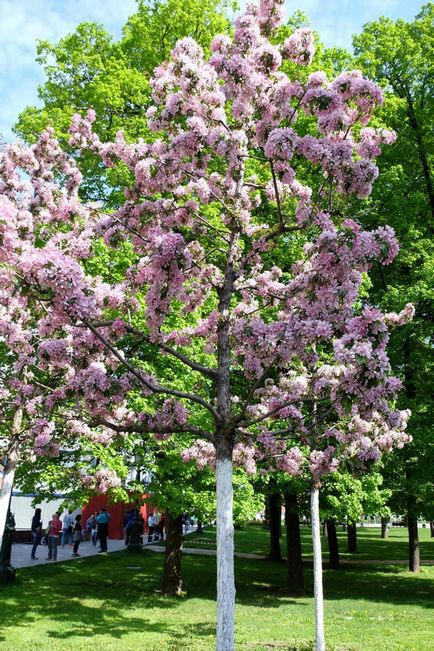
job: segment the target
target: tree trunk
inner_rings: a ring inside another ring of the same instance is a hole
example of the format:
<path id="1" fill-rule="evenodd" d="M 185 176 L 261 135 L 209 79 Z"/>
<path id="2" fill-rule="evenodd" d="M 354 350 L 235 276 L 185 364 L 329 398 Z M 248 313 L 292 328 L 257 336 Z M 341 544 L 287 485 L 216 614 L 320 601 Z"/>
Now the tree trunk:
<path id="1" fill-rule="evenodd" d="M 281 561 L 282 559 L 280 543 L 281 529 L 281 495 L 278 493 L 272 493 L 268 495 L 270 530 L 270 546 L 268 558 L 274 561 Z"/>
<path id="2" fill-rule="evenodd" d="M 265 499 L 264 511 L 263 529 L 269 529 L 270 525 L 269 505 L 269 501 Z"/>
<path id="3" fill-rule="evenodd" d="M 409 569 L 411 572 L 418 573 L 420 570 L 420 557 L 417 522 L 417 518 L 414 515 L 408 514 L 408 529 L 409 551 Z"/>
<path id="4" fill-rule="evenodd" d="M 319 500 L 319 490 L 316 486 L 311 489 L 311 513 L 312 533 L 314 568 L 314 589 L 315 611 L 316 651 L 325 651 L 323 599 L 322 566 L 321 536 L 320 531 Z"/>
<path id="5" fill-rule="evenodd" d="M 285 517 L 287 540 L 288 587 L 289 594 L 304 594 L 304 580 L 302 558 L 301 539 L 298 506 L 297 495 L 290 493 L 285 493 Z"/>
<path id="6" fill-rule="evenodd" d="M 338 541 L 335 522 L 327 519 L 327 533 L 329 553 L 329 569 L 337 569 L 339 566 L 339 552 Z"/>
<path id="7" fill-rule="evenodd" d="M 434 521 L 430 521 L 430 530 L 431 538 L 434 538 Z"/>
<path id="8" fill-rule="evenodd" d="M 16 410 L 13 419 L 11 433 L 12 442 L 5 466 L 3 472 L 2 482 L 0 488 L 0 550 L 2 546 L 4 532 L 9 508 L 13 485 L 16 467 L 18 462 L 18 455 L 17 444 L 14 442 L 21 428 L 22 418 L 22 409 L 21 407 Z"/>
<path id="9" fill-rule="evenodd" d="M 181 570 L 182 548 L 182 516 L 173 516 L 168 512 L 166 512 L 166 520 L 165 524 L 166 534 L 164 563 L 163 582 L 163 594 L 171 596 L 180 596 L 182 593 L 182 574 Z"/>
<path id="10" fill-rule="evenodd" d="M 349 521 L 347 528 L 347 551 L 350 553 L 357 553 L 357 531 L 355 522 Z"/>
<path id="11" fill-rule="evenodd" d="M 203 523 L 200 521 L 198 521 L 197 524 L 196 533 L 198 534 L 202 534 L 203 532 Z"/>
<path id="12" fill-rule="evenodd" d="M 388 539 L 388 518 L 381 517 L 381 538 L 384 539 Z"/>
<path id="13" fill-rule="evenodd" d="M 234 619 L 235 597 L 234 564 L 234 544 L 233 511 L 232 458 L 217 458 L 216 467 L 217 489 L 217 651 L 234 651 Z"/>

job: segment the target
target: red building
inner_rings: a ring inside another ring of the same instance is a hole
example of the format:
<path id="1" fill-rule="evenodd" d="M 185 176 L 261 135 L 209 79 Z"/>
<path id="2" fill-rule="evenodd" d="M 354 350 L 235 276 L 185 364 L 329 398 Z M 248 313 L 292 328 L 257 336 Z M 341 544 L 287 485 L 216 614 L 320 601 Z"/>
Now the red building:
<path id="1" fill-rule="evenodd" d="M 124 535 L 123 528 L 123 523 L 124 517 L 127 511 L 136 507 L 133 503 L 129 504 L 121 503 L 110 503 L 107 499 L 107 495 L 99 495 L 90 499 L 87 505 L 83 506 L 82 511 L 82 521 L 85 526 L 87 520 L 94 512 L 99 512 L 102 507 L 106 508 L 111 517 L 109 527 L 109 539 L 123 539 Z M 146 503 L 140 507 L 140 511 L 145 523 L 145 534 L 148 531 L 147 520 L 149 512 L 156 509 L 153 505 Z"/>

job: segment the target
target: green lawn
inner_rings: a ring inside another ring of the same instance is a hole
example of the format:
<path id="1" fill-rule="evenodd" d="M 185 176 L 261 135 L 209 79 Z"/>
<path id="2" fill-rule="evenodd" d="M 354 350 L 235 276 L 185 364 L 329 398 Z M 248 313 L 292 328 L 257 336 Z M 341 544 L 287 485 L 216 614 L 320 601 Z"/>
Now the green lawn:
<path id="1" fill-rule="evenodd" d="M 215 602 L 215 557 L 185 555 L 183 562 L 186 596 L 181 599 L 164 598 L 159 591 L 163 557 L 146 549 L 141 555 L 124 552 L 19 570 L 15 585 L 0 588 L 0 650 L 5 651 L 60 651 L 66 649 L 93 651 L 207 651 L 214 648 Z M 419 575 L 411 575 L 403 567 L 370 565 L 324 572 L 326 604 L 325 608 L 328 651 L 396 651 L 432 651 L 434 647 L 434 567 L 424 567 Z M 285 595 L 285 565 L 262 560 L 236 559 L 237 590 L 236 651 L 305 651 L 312 649 L 314 630 L 311 568 L 306 568 L 306 597 L 294 598 Z M 266 538 L 258 526 L 237 533 L 238 546 L 260 552 Z M 397 552 L 404 558 L 406 547 L 402 532 L 397 531 L 387 545 L 398 545 Z M 377 551 L 377 542 L 371 539 L 372 531 L 364 531 L 362 545 Z"/>
<path id="2" fill-rule="evenodd" d="M 407 528 L 392 528 L 389 533 L 389 539 L 381 540 L 379 528 L 357 528 L 358 538 L 358 554 L 348 554 L 346 550 L 346 533 L 338 530 L 339 547 L 342 560 L 401 560 L 406 561 L 408 556 L 407 545 Z M 260 525 L 253 525 L 244 529 L 235 531 L 235 551 L 263 555 L 267 555 L 269 550 L 269 532 Z M 215 528 L 206 528 L 201 536 L 193 533 L 186 535 L 185 546 L 207 549 L 215 549 L 216 533 Z M 434 539 L 430 539 L 430 529 L 419 529 L 421 559 L 434 561 Z M 303 556 L 307 559 L 312 558 L 311 532 L 309 526 L 302 526 L 302 544 Z M 283 532 L 281 543 L 282 554 L 286 556 L 286 537 Z M 323 536 L 322 541 L 323 554 L 327 556 L 327 540 Z"/>

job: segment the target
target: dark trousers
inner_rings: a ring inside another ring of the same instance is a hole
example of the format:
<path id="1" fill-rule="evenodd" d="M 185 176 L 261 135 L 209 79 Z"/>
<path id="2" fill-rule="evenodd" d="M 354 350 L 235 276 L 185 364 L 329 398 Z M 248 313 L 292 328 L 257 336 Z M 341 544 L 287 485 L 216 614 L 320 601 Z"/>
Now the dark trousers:
<path id="1" fill-rule="evenodd" d="M 154 533 L 154 528 L 153 526 L 149 526 L 148 535 L 148 543 L 152 541 Z"/>
<path id="2" fill-rule="evenodd" d="M 34 558 L 35 556 L 36 550 L 41 541 L 42 535 L 40 532 L 33 532 L 32 535 L 32 540 L 33 544 L 31 552 L 31 557 Z"/>
<path id="3" fill-rule="evenodd" d="M 80 540 L 76 540 L 75 542 L 74 540 L 73 552 L 74 554 L 78 552 L 78 549 L 81 541 Z"/>
<path id="4" fill-rule="evenodd" d="M 108 527 L 108 524 L 103 523 L 100 523 L 99 522 L 97 532 L 98 530 L 98 538 L 100 542 L 101 551 L 106 552 L 107 550 Z"/>

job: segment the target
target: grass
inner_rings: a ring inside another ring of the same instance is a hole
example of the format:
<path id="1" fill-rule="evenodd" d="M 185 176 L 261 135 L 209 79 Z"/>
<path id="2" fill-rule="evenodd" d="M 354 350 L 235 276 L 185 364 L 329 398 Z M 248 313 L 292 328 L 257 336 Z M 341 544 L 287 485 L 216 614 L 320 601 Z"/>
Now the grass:
<path id="1" fill-rule="evenodd" d="M 183 562 L 186 596 L 180 599 L 163 597 L 160 592 L 162 556 L 145 549 L 140 555 L 121 552 L 52 565 L 45 565 L 19 570 L 15 584 L 0 588 L 0 650 L 5 651 L 63 651 L 67 647 L 79 651 L 132 651 L 143 647 L 148 651 L 208 651 L 214 648 L 215 606 L 215 557 L 185 555 Z M 369 565 L 324 572 L 327 651 L 428 651 L 433 649 L 434 566 L 424 567 L 419 575 L 412 575 L 402 567 Z M 309 651 L 313 648 L 314 626 L 311 568 L 306 568 L 307 596 L 294 599 L 285 593 L 285 564 L 240 558 L 235 560 L 237 583 L 236 629 L 236 651 Z M 249 551 L 261 550 L 264 542 L 255 527 L 237 533 L 237 545 L 249 543 Z M 404 558 L 406 545 L 401 532 L 397 532 L 389 543 L 399 545 L 398 553 Z M 371 546 L 377 552 L 376 543 L 368 530 L 362 533 L 361 548 Z"/>
<path id="2" fill-rule="evenodd" d="M 380 538 L 380 528 L 358 528 L 358 554 L 350 554 L 346 551 L 347 541 L 345 532 L 338 531 L 339 548 L 341 559 L 355 561 L 398 560 L 407 561 L 407 528 L 392 528 L 389 533 L 389 537 L 386 541 Z M 235 531 L 235 551 L 267 556 L 269 549 L 269 532 L 260 525 L 252 525 L 247 528 Z M 192 534 L 187 535 L 185 542 L 186 547 L 209 549 L 215 549 L 216 539 L 216 533 L 215 528 L 206 528 L 202 535 Z M 422 560 L 434 561 L 434 539 L 430 539 L 430 529 L 419 529 L 420 551 Z M 311 531 L 309 526 L 301 526 L 302 550 L 304 559 L 312 559 Z M 286 537 L 282 528 L 281 548 L 282 554 L 286 556 Z M 327 556 L 327 539 L 322 536 L 322 547 L 324 556 Z"/>

